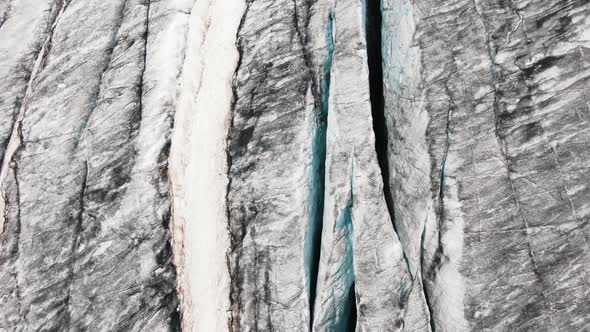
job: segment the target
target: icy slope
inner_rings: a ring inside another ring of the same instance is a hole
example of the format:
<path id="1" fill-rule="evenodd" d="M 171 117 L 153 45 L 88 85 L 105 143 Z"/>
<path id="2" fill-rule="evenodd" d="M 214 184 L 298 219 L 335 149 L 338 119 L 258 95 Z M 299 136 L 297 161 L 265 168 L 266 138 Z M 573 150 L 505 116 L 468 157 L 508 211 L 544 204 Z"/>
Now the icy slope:
<path id="1" fill-rule="evenodd" d="M 371 0 L 233 0 L 111 0 L 0 0 L 0 210 L 0 331 L 584 331 L 589 328 L 589 187 L 590 106 L 588 102 L 590 5 L 587 1 Z"/>

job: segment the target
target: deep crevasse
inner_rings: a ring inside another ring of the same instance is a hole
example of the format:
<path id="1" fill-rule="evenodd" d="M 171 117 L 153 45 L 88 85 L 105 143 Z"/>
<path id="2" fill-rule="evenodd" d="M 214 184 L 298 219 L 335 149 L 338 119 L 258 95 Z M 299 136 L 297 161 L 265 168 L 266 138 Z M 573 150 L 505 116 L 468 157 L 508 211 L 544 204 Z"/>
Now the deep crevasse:
<path id="1" fill-rule="evenodd" d="M 323 227 L 325 185 L 326 147 L 326 138 L 328 126 L 329 100 L 331 75 L 334 47 L 334 37 L 333 35 L 334 23 L 333 13 L 330 11 L 326 29 L 326 42 L 327 48 L 320 82 L 320 101 L 319 109 L 314 109 L 314 125 L 312 155 L 310 183 L 311 196 L 310 197 L 310 217 L 305 247 L 305 268 L 309 278 L 310 316 L 310 323 L 313 324 L 314 304 L 315 302 L 319 262 L 321 251 L 321 235 Z"/>

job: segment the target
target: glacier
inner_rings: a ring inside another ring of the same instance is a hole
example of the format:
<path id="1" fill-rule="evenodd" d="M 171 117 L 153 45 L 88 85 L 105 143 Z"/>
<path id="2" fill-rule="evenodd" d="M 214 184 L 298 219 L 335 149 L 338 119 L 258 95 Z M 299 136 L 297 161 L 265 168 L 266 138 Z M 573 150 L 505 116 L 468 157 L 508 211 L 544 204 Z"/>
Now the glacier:
<path id="1" fill-rule="evenodd" d="M 590 227 L 589 153 L 590 2 L 582 0 L 451 0 L 237 0 L 223 3 L 215 0 L 0 0 L 0 331 L 546 331 L 584 331 L 590 329 Z"/>

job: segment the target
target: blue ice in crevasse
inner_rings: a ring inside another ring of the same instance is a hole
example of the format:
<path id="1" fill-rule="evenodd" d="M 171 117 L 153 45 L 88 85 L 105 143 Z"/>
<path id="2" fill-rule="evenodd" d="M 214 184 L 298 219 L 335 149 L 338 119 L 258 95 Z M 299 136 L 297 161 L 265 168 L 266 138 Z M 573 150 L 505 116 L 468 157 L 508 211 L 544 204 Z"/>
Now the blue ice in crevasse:
<path id="1" fill-rule="evenodd" d="M 319 112 L 316 113 L 315 124 L 315 132 L 313 133 L 312 152 L 312 167 L 310 188 L 311 192 L 310 196 L 309 226 L 305 241 L 304 250 L 304 258 L 305 272 L 307 276 L 307 290 L 310 301 L 310 324 L 313 320 L 314 305 L 316 294 L 316 287 L 321 243 L 320 245 L 323 220 L 324 206 L 325 174 L 326 147 L 327 143 L 326 139 L 329 104 L 329 97 L 334 48 L 334 17 L 333 12 L 329 12 L 326 35 L 327 54 L 323 69 L 323 76 L 321 80 L 320 92 L 321 96 Z"/>
<path id="2" fill-rule="evenodd" d="M 340 267 L 337 275 L 346 292 L 341 300 L 334 299 L 335 310 L 334 315 L 334 320 L 330 330 L 335 332 L 344 331 L 354 331 L 356 323 L 356 303 L 355 288 L 354 284 L 355 280 L 354 261 L 354 232 L 352 218 L 352 211 L 354 195 L 353 188 L 353 177 L 351 174 L 350 179 L 350 192 L 348 200 L 345 207 L 341 213 L 336 225 L 336 231 L 340 238 L 344 238 L 346 242 L 345 247 L 344 259 Z"/>

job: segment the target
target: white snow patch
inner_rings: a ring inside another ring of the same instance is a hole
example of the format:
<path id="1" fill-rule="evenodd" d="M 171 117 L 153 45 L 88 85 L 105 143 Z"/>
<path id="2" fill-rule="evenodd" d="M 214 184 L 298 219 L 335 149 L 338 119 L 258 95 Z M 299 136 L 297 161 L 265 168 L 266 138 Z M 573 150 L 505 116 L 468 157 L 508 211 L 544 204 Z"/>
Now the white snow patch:
<path id="1" fill-rule="evenodd" d="M 217 331 L 226 329 L 229 309 L 229 276 L 226 265 L 226 253 L 229 247 L 229 238 L 227 227 L 225 198 L 227 185 L 226 142 L 232 97 L 232 80 L 238 58 L 235 42 L 237 29 L 244 10 L 244 1 L 234 1 L 227 3 L 206 0 L 197 1 L 191 12 L 189 32 L 187 38 L 188 47 L 181 79 L 181 89 L 177 105 L 170 157 L 170 179 L 172 184 L 174 247 L 179 276 L 179 284 L 183 317 L 183 329 L 194 331 Z"/>

